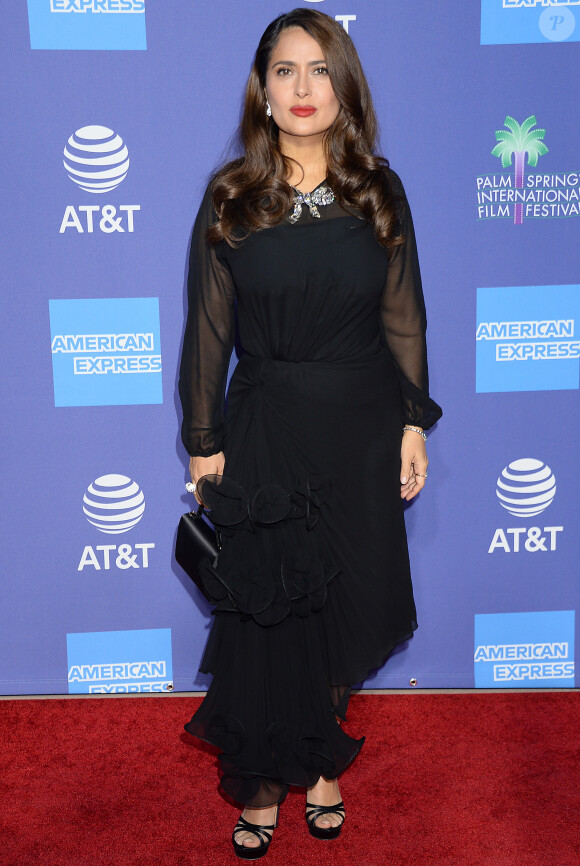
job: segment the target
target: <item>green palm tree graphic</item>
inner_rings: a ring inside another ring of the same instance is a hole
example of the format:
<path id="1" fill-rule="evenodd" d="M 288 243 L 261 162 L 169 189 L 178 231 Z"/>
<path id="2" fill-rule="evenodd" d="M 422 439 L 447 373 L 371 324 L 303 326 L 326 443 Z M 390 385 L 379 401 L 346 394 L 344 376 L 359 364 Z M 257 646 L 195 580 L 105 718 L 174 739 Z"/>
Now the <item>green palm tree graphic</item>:
<path id="1" fill-rule="evenodd" d="M 535 114 L 528 117 L 520 126 L 514 118 L 508 115 L 505 119 L 504 124 L 508 129 L 496 130 L 495 134 L 497 142 L 491 153 L 501 159 L 502 167 L 506 168 L 512 165 L 512 152 L 515 156 L 515 189 L 522 189 L 524 184 L 524 168 L 525 154 L 527 153 L 529 166 L 536 167 L 540 156 L 547 153 L 548 149 L 542 140 L 545 134 L 545 129 L 531 130 L 536 124 Z M 515 202 L 514 213 L 514 223 L 520 226 L 523 222 L 523 202 Z"/>

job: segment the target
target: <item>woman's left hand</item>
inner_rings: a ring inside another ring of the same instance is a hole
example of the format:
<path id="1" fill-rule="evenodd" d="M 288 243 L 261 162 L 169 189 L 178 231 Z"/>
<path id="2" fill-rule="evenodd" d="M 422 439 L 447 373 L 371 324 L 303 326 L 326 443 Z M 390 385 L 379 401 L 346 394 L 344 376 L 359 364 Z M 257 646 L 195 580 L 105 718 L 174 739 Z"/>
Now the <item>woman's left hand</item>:
<path id="1" fill-rule="evenodd" d="M 420 434 L 413 431 L 407 431 L 403 433 L 401 448 L 401 498 L 408 501 L 415 497 L 425 485 L 428 462 L 424 438 Z"/>

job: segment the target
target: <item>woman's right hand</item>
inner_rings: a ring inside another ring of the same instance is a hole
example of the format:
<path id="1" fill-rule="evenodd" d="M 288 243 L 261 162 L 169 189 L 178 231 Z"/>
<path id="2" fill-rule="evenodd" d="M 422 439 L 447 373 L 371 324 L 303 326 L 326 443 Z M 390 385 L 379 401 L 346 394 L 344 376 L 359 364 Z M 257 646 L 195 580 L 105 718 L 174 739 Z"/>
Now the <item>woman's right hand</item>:
<path id="1" fill-rule="evenodd" d="M 207 457 L 196 456 L 190 457 L 189 468 L 191 479 L 196 484 L 203 475 L 222 475 L 224 470 L 225 462 L 225 456 L 222 450 L 214 455 Z M 203 504 L 198 496 L 196 491 L 194 495 L 199 504 Z"/>

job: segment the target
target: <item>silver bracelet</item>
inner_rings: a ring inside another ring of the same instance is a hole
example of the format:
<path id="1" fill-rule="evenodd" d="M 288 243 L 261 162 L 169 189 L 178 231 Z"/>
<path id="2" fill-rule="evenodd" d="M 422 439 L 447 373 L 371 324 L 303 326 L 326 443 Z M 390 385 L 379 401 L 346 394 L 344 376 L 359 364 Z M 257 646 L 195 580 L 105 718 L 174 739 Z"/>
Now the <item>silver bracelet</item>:
<path id="1" fill-rule="evenodd" d="M 427 437 L 424 431 L 420 428 L 413 426 L 409 425 L 405 425 L 403 429 L 403 432 L 407 431 L 411 431 L 417 433 L 422 436 L 422 438 L 426 441 Z"/>

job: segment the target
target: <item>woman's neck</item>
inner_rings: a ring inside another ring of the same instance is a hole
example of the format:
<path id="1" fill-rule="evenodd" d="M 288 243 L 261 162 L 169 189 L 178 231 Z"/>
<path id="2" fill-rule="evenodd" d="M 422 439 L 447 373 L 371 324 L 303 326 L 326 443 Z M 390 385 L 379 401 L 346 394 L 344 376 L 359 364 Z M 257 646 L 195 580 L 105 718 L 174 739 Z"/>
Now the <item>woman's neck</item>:
<path id="1" fill-rule="evenodd" d="M 290 185 L 304 192 L 309 192 L 316 188 L 326 177 L 326 161 L 321 137 L 316 136 L 317 140 L 313 141 L 309 138 L 300 138 L 296 136 L 285 136 L 281 134 L 279 143 L 282 153 L 292 160 L 290 174 L 287 179 Z"/>

